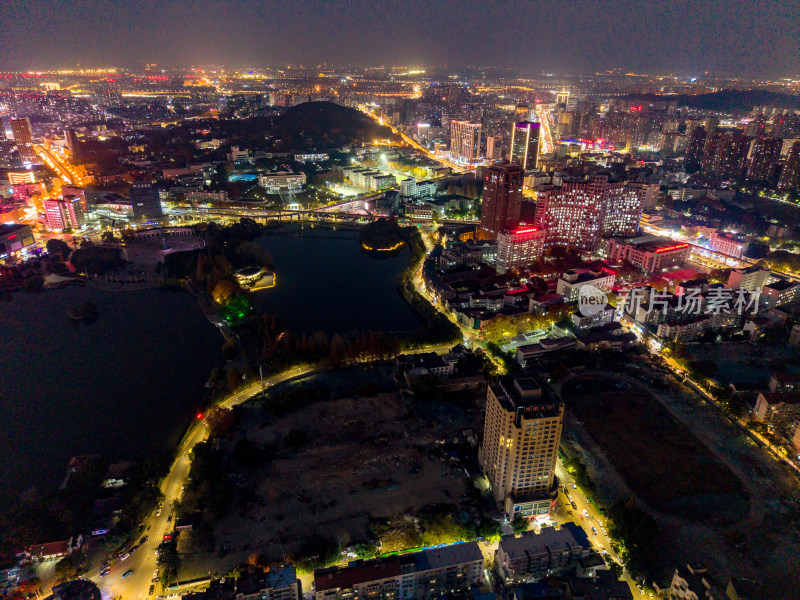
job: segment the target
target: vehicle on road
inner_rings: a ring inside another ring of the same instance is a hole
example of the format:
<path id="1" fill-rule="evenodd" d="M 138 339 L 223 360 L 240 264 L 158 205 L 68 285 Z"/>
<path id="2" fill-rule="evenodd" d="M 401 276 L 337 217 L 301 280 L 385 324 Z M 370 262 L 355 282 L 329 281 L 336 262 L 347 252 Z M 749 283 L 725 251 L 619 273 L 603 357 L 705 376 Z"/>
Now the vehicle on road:
<path id="1" fill-rule="evenodd" d="M 577 485 L 573 483 L 572 485 L 573 489 L 577 489 Z"/>
<path id="2" fill-rule="evenodd" d="M 576 510 L 578 509 L 577 504 L 573 501 L 572 500 L 571 505 L 574 510 Z"/>
<path id="3" fill-rule="evenodd" d="M 170 522 L 172 521 L 173 517 L 173 516 L 171 513 L 168 517 L 167 521 Z"/>
<path id="4" fill-rule="evenodd" d="M 152 583 L 149 589 L 148 595 L 153 595 L 155 589 L 155 585 L 153 584 Z"/>
<path id="5" fill-rule="evenodd" d="M 161 508 L 159 507 L 156 512 L 156 516 L 160 516 L 161 514 Z"/>
<path id="6" fill-rule="evenodd" d="M 582 513 L 584 516 L 588 516 L 589 514 L 587 509 L 583 509 Z"/>
<path id="7" fill-rule="evenodd" d="M 100 577 L 103 577 L 107 575 L 110 571 L 110 567 L 106 566 L 100 572 Z"/>
<path id="8" fill-rule="evenodd" d="M 171 541 L 172 537 L 172 533 L 170 532 L 166 532 L 168 533 L 165 533 L 162 539 L 163 542 L 167 542 Z"/>
<path id="9" fill-rule="evenodd" d="M 124 573 L 123 572 L 122 578 L 126 578 L 127 577 L 133 573 L 133 569 L 129 569 L 129 570 Z"/>
<path id="10" fill-rule="evenodd" d="M 119 560 L 122 561 L 126 560 L 130 555 L 131 554 L 127 552 L 125 553 L 119 557 Z"/>
<path id="11" fill-rule="evenodd" d="M 592 531 L 593 535 L 597 535 L 597 533 L 598 533 L 596 528 L 594 527 L 592 527 Z"/>
<path id="12" fill-rule="evenodd" d="M 142 537 L 139 542 L 139 545 L 143 545 L 144 543 L 148 541 L 149 537 L 150 536 L 146 535 Z"/>

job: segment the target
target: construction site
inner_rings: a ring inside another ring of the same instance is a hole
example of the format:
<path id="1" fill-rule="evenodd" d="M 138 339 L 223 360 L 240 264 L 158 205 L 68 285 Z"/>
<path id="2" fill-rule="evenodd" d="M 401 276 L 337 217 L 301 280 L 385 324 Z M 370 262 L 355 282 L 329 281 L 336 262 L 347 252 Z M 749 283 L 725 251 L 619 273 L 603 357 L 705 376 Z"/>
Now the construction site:
<path id="1" fill-rule="evenodd" d="M 442 448 L 445 441 L 464 440 L 463 432 L 476 426 L 471 422 L 481 411 L 465 410 L 449 405 L 432 413 L 424 401 L 392 390 L 374 395 L 321 398 L 276 415 L 267 402 L 248 402 L 234 436 L 225 441 L 229 457 L 243 441 L 255 448 L 270 449 L 271 457 L 260 465 L 242 468 L 238 476 L 252 485 L 254 501 L 244 504 L 237 502 L 224 518 L 212 524 L 216 552 L 200 551 L 190 532 L 181 535 L 180 550 L 192 565 L 180 576 L 185 579 L 211 572 L 224 573 L 226 569 L 246 562 L 251 554 L 258 553 L 268 560 L 280 560 L 295 555 L 308 539 L 321 537 L 337 541 L 342 547 L 375 538 L 373 526 L 383 523 L 383 550 L 409 547 L 402 530 L 414 526 L 416 514 L 427 505 L 457 504 L 469 495 L 472 484 L 464 467 Z M 391 520 L 398 525 L 387 530 L 385 521 Z"/>

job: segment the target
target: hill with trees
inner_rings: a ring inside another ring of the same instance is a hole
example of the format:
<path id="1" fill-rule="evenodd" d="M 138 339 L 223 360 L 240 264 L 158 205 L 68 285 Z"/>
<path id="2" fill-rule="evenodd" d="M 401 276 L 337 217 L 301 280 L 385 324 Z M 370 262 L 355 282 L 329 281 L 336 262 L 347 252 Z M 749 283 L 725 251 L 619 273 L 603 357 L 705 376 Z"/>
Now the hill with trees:
<path id="1" fill-rule="evenodd" d="M 356 143 L 366 143 L 378 138 L 383 139 L 391 137 L 392 133 L 389 128 L 378 124 L 368 116 L 355 109 L 338 105 L 331 102 L 308 102 L 288 108 L 285 113 L 274 122 L 274 136 L 283 141 L 289 149 L 306 149 L 315 148 L 322 151 Z"/>
<path id="2" fill-rule="evenodd" d="M 727 112 L 734 111 L 748 111 L 757 106 L 768 106 L 795 109 L 800 109 L 800 96 L 759 89 L 743 90 L 727 89 L 717 92 L 695 95 L 687 95 L 633 94 L 622 97 L 625 99 L 646 102 L 671 101 L 677 101 L 678 105 L 694 108 Z"/>

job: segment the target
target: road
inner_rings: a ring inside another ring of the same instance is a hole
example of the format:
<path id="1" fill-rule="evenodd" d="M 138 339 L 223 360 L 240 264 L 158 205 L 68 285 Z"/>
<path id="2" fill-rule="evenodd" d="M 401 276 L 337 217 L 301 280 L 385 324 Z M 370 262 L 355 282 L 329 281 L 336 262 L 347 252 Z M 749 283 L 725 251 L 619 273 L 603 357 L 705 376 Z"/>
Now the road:
<path id="1" fill-rule="evenodd" d="M 584 529 L 595 550 L 603 554 L 608 554 L 616 563 L 623 564 L 611 546 L 611 542 L 603 530 L 608 524 L 605 516 L 598 511 L 596 505 L 591 503 L 581 489 L 576 489 L 574 479 L 564 470 L 562 461 L 558 460 L 556 470 L 556 474 L 562 487 L 558 494 L 556 506 L 551 517 L 558 523 L 574 522 Z M 636 587 L 637 583 L 633 580 L 628 572 L 624 571 L 621 578 L 629 584 L 635 600 L 643 600 L 647 598 L 647 594 L 640 593 Z M 571 502 L 575 502 L 577 509 L 572 507 Z M 592 527 L 596 527 L 597 535 L 593 532 Z"/>
<path id="2" fill-rule="evenodd" d="M 101 565 L 94 566 L 84 577 L 96 582 L 107 597 L 121 596 L 125 600 L 146 599 L 156 570 L 156 550 L 166 532 L 172 531 L 173 523 L 170 518 L 173 502 L 180 499 L 183 486 L 187 483 L 191 464 L 191 452 L 195 445 L 206 438 L 207 430 L 204 420 L 198 420 L 191 425 L 180 445 L 180 451 L 168 474 L 162 482 L 161 491 L 164 495 L 163 508 L 153 513 L 146 521 L 144 535 L 149 536 L 147 541 L 124 561 L 118 560 L 111 562 L 111 572 L 101 579 L 100 574 Z M 247 400 L 262 392 L 260 380 L 221 402 L 219 406 L 230 408 Z M 265 385 L 271 385 L 309 374 L 315 370 L 314 365 L 296 367 L 265 379 Z M 127 577 L 121 577 L 129 570 L 134 571 Z M 156 585 L 156 595 L 160 586 Z"/>

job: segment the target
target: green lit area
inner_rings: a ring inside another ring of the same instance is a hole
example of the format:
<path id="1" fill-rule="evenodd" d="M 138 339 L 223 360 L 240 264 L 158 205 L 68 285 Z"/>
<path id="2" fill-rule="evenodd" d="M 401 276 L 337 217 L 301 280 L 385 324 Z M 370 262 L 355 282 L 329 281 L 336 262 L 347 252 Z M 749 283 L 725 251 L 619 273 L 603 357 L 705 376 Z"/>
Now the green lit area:
<path id="1" fill-rule="evenodd" d="M 232 326 L 236 326 L 240 324 L 249 317 L 253 310 L 252 302 L 247 297 L 236 297 L 229 301 L 219 312 L 220 317 Z"/>

